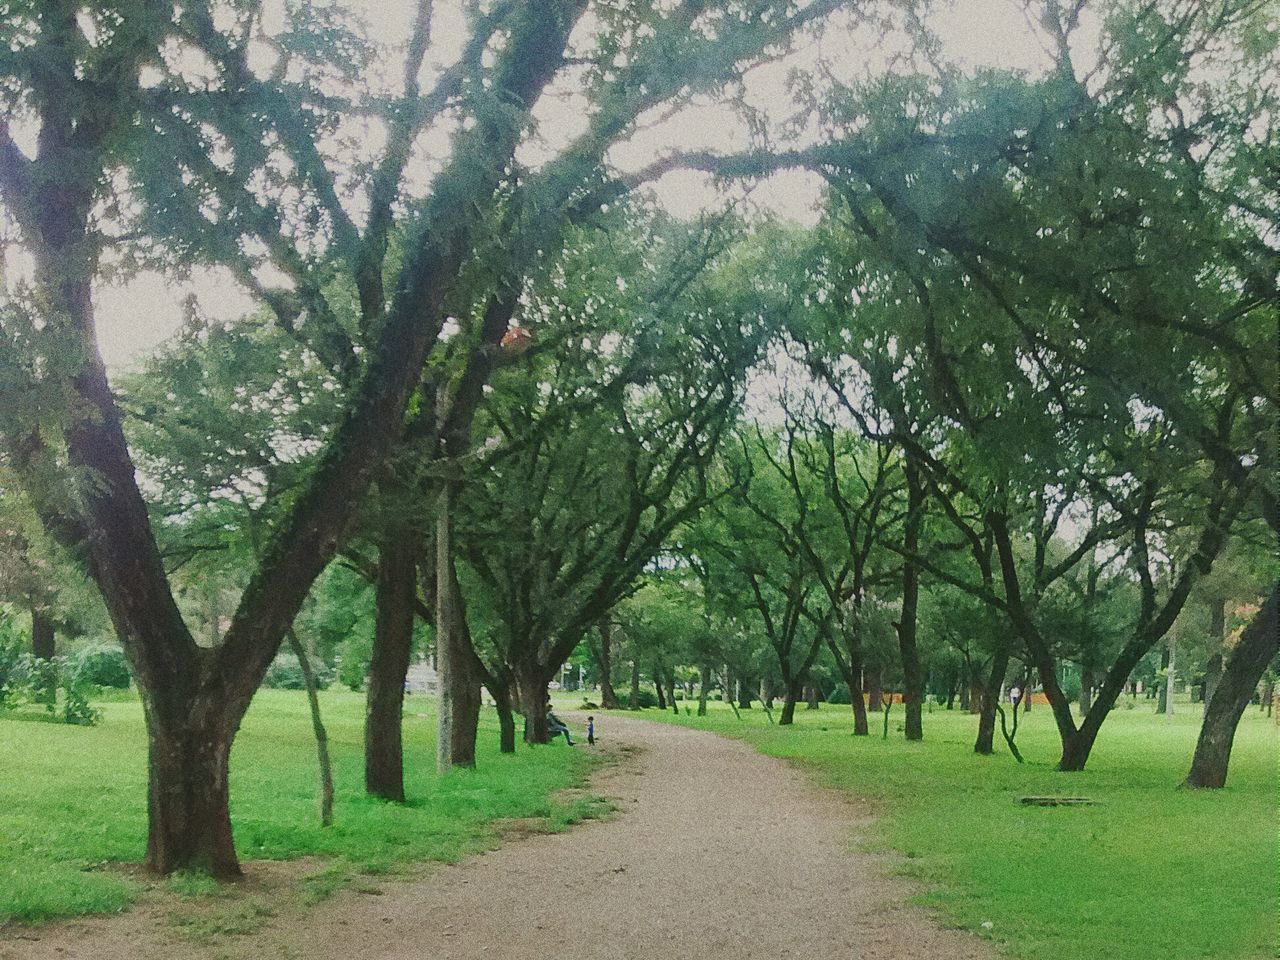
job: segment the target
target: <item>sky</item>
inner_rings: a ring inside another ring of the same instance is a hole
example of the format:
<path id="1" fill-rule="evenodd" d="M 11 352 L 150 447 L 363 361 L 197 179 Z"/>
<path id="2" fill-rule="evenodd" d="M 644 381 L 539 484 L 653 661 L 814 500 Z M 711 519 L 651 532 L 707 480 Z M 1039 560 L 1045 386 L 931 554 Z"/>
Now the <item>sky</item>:
<path id="1" fill-rule="evenodd" d="M 217 320 L 231 320 L 255 307 L 251 298 L 223 271 L 201 271 L 182 281 L 147 272 L 122 283 L 101 283 L 95 291 L 100 349 L 109 368 L 117 373 L 135 366 L 180 326 L 183 301 L 193 293 L 205 315 Z M 1044 53 L 1016 0 L 959 0 L 937 4 L 928 21 L 942 38 L 944 56 L 969 67 L 998 67 L 1036 72 L 1045 66 Z M 884 69 L 895 51 L 892 38 L 838 22 L 816 38 L 804 40 L 786 60 L 759 68 L 748 78 L 747 99 L 772 119 L 781 119 L 792 112 L 786 85 L 789 70 L 821 63 L 839 75 Z M 647 128 L 613 150 L 608 160 L 623 171 L 634 170 L 673 150 L 694 148 L 727 151 L 747 146 L 745 128 L 730 110 L 713 102 L 694 105 Z M 804 222 L 813 220 L 820 190 L 814 176 L 797 172 L 778 175 L 750 190 L 750 201 L 779 215 Z M 660 203 L 676 214 L 690 214 L 717 204 L 721 199 L 704 175 L 678 170 L 649 187 Z M 367 22 L 370 34 L 381 43 L 403 46 L 411 18 L 412 0 L 350 0 L 349 7 Z M 551 146 L 582 127 L 582 102 L 572 87 L 550 90 L 536 110 L 541 140 Z M 444 3 L 439 3 L 430 63 L 450 63 L 464 37 L 462 20 Z M 538 151 L 549 147 L 533 143 L 522 160 L 536 164 Z M 416 171 L 425 183 L 429 178 L 431 162 L 423 160 Z M 436 148 L 442 154 L 448 131 L 440 131 Z M 388 79 L 397 71 L 389 64 Z"/>

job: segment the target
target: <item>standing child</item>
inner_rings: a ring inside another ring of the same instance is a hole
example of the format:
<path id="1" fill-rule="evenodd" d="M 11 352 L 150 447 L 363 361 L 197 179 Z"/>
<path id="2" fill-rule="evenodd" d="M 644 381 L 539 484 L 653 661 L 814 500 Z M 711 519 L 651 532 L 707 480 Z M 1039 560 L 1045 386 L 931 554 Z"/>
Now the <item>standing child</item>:
<path id="1" fill-rule="evenodd" d="M 594 730 L 594 717 L 589 715 L 587 722 L 587 741 L 589 745 L 594 745 L 595 741 Z"/>

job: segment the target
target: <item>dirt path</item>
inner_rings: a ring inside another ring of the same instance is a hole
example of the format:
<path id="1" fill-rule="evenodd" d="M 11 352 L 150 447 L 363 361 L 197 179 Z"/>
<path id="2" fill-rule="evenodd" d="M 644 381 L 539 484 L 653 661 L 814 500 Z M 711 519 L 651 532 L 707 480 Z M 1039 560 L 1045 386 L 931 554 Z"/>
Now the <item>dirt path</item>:
<path id="1" fill-rule="evenodd" d="M 439 869 L 420 879 L 382 884 L 377 897 L 349 891 L 307 911 L 283 910 L 247 933 L 192 938 L 144 907 L 118 918 L 77 922 L 32 932 L 39 940 L 0 939 L 2 960 L 117 958 L 230 958 L 330 960 L 462 960 L 521 957 L 537 960 L 666 960 L 875 957 L 880 960 L 942 956 L 952 960 L 984 960 L 992 955 L 986 944 L 964 932 L 942 929 L 906 902 L 903 882 L 885 875 L 886 862 L 852 850 L 858 830 L 868 825 L 853 805 L 808 783 L 800 773 L 737 742 L 689 729 L 608 716 L 601 725 L 611 744 L 637 748 L 626 762 L 601 772 L 591 789 L 617 800 L 620 815 L 560 834 L 525 837 L 459 866 Z"/>

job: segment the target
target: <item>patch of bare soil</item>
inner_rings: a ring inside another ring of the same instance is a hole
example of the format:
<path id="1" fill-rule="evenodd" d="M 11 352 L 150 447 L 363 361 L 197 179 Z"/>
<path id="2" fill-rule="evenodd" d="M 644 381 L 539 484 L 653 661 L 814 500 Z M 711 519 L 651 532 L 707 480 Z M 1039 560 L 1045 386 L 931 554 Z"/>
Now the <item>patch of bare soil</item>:
<path id="1" fill-rule="evenodd" d="M 514 825 L 507 845 L 461 864 L 362 888 L 358 882 L 314 907 L 301 904 L 294 885 L 254 864 L 250 885 L 208 903 L 149 902 L 123 916 L 79 921 L 0 935 L 0 960 L 133 960 L 289 960 L 473 960 L 519 956 L 537 960 L 671 960 L 875 957 L 880 960 L 939 956 L 954 960 L 988 960 L 990 946 L 967 932 L 943 928 L 907 901 L 910 886 L 887 873 L 893 862 L 858 851 L 856 842 L 871 822 L 865 812 L 834 793 L 812 785 L 801 773 L 736 741 L 680 727 L 605 715 L 599 733 L 625 757 L 596 776 L 591 790 L 613 798 L 618 815 L 561 833 L 541 835 Z"/>

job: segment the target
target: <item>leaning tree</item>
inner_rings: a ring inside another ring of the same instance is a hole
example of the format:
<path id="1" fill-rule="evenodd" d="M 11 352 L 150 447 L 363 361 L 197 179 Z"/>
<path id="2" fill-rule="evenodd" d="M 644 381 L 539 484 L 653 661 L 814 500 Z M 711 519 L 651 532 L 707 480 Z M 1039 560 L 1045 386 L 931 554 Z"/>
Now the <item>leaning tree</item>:
<path id="1" fill-rule="evenodd" d="M 9 287 L 2 324 L 5 450 L 48 529 L 76 550 L 99 587 L 143 693 L 149 741 L 148 867 L 160 872 L 195 866 L 223 876 L 239 873 L 228 807 L 228 757 L 240 720 L 312 584 L 343 543 L 360 500 L 401 436 L 407 409 L 447 317 L 444 304 L 461 270 L 484 250 L 494 210 L 521 176 L 516 151 L 530 139 L 534 108 L 547 86 L 574 78 L 589 94 L 585 127 L 543 171 L 586 187 L 597 183 L 602 155 L 648 109 L 721 86 L 757 56 L 838 4 L 747 3 L 708 11 L 702 3 L 588 12 L 587 0 L 499 2 L 469 9 L 469 35 L 451 65 L 423 69 L 433 29 L 430 1 L 417 6 L 398 83 L 366 84 L 366 74 L 381 60 L 339 10 L 321 19 L 303 5 L 277 24 L 252 5 L 122 0 L 89 8 L 59 1 L 5 7 L 4 118 L 0 123 L 0 197 L 34 265 L 29 281 Z M 223 265 L 291 332 L 340 374 L 346 390 L 341 413 L 300 490 L 271 529 L 219 647 L 197 644 L 175 601 L 96 339 L 95 284 L 110 271 L 138 263 L 182 271 L 198 265 Z M 449 140 L 443 157 L 428 157 L 429 131 Z M 355 140 L 350 133 L 363 125 L 380 134 Z"/>

